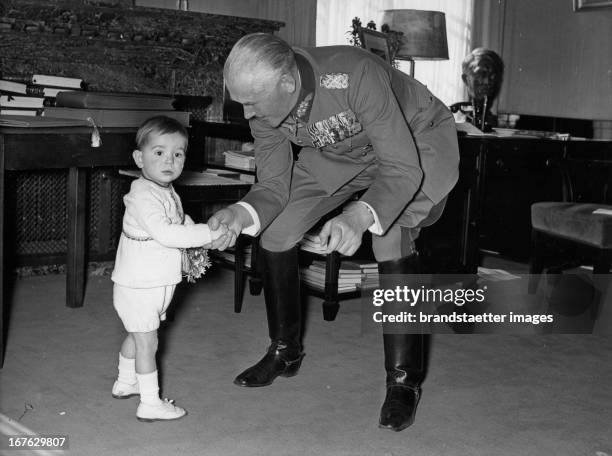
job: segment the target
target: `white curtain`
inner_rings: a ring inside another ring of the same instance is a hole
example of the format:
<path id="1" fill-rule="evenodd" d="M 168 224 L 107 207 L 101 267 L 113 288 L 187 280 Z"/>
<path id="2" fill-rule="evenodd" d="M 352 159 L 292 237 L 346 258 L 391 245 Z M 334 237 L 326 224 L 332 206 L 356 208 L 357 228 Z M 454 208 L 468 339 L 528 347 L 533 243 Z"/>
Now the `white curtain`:
<path id="1" fill-rule="evenodd" d="M 381 20 L 385 9 L 415 9 L 440 11 L 445 12 L 449 55 L 449 60 L 441 61 L 415 61 L 415 78 L 426 85 L 439 98 L 448 105 L 468 98 L 461 77 L 461 61 L 471 50 L 471 25 L 473 6 L 473 0 L 318 0 L 317 7 L 316 42 L 318 46 L 347 44 L 353 17 L 359 17 L 364 27 L 371 19 L 375 22 L 379 31 L 382 25 Z M 409 63 L 400 61 L 400 69 L 409 74 Z"/>

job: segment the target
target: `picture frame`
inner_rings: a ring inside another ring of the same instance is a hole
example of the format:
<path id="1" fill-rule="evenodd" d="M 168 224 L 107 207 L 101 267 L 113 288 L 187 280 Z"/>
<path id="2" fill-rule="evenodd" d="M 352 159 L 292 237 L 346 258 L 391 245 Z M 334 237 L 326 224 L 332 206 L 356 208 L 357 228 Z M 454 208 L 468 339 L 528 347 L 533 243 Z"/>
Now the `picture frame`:
<path id="1" fill-rule="evenodd" d="M 360 41 L 363 48 L 377 55 L 390 64 L 392 63 L 391 59 L 391 55 L 388 37 L 385 33 L 366 28 L 360 28 L 359 33 Z"/>
<path id="2" fill-rule="evenodd" d="M 573 7 L 574 11 L 581 11 L 595 8 L 612 7 L 612 0 L 574 0 Z"/>

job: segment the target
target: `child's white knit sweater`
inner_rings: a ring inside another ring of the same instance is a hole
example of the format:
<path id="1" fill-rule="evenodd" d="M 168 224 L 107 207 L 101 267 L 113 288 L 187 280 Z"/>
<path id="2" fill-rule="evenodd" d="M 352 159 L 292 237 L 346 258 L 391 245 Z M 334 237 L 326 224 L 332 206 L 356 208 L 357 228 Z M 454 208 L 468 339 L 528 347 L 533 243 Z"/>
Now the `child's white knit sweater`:
<path id="1" fill-rule="evenodd" d="M 132 182 L 130 192 L 123 198 L 126 209 L 123 219 L 123 231 L 120 237 L 112 279 L 115 283 L 132 288 L 149 288 L 175 284 L 181 282 L 181 252 L 178 248 L 199 247 L 211 242 L 211 233 L 207 224 L 195 224 L 188 215 L 184 215 L 180 199 L 172 187 L 163 187 L 142 177 Z"/>

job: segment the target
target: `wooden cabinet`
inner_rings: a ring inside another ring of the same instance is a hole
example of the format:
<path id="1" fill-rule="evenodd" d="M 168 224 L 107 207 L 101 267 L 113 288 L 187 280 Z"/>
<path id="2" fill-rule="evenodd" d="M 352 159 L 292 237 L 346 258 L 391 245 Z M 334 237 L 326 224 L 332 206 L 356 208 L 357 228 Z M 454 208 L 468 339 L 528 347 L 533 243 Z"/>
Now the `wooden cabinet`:
<path id="1" fill-rule="evenodd" d="M 482 205 L 479 248 L 496 252 L 506 256 L 524 260 L 529 257 L 531 225 L 530 220 L 530 208 L 533 203 L 539 201 L 562 201 L 562 180 L 559 167 L 564 151 L 564 142 L 551 140 L 509 139 L 486 139 L 484 145 L 485 149 L 484 154 L 482 192 Z"/>

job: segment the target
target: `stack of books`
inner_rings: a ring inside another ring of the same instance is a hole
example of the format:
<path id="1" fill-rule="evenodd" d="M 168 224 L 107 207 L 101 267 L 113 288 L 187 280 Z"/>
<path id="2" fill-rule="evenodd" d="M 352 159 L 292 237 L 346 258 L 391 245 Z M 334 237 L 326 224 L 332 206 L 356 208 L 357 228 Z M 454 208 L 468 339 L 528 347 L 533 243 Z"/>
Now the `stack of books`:
<path id="1" fill-rule="evenodd" d="M 9 115 L 32 116 L 41 115 L 46 107 L 55 106 L 56 98 L 60 93 L 76 92 L 82 92 L 86 85 L 81 79 L 48 75 L 35 74 L 31 76 L 5 74 L 0 76 L 0 115 Z"/>
<path id="2" fill-rule="evenodd" d="M 255 164 L 254 151 L 252 150 L 250 151 L 227 151 L 223 153 L 225 158 L 225 166 L 232 168 L 243 170 L 254 171 L 255 169 Z"/>
<path id="3" fill-rule="evenodd" d="M 140 94 L 113 92 L 99 92 L 82 90 L 88 86 L 81 79 L 47 75 L 20 76 L 0 75 L 0 115 L 36 116 L 92 122 L 101 127 L 137 127 L 150 117 L 164 115 L 175 119 L 185 126 L 189 126 L 189 112 L 175 110 L 175 97 L 158 94 Z"/>
<path id="4" fill-rule="evenodd" d="M 378 288 L 380 285 L 379 280 L 379 276 L 378 265 L 376 262 L 366 261 L 361 261 L 357 260 L 356 263 L 358 263 L 362 274 L 362 278 L 361 289 L 369 289 Z"/>
<path id="5" fill-rule="evenodd" d="M 338 292 L 346 292 L 355 291 L 359 289 L 373 288 L 378 287 L 378 273 L 377 264 L 365 261 L 357 260 L 348 260 L 346 259 L 341 261 L 338 278 Z M 301 280 L 311 287 L 320 290 L 325 290 L 325 277 L 326 265 L 325 261 L 319 260 L 315 260 L 309 266 L 300 269 Z"/>
<path id="6" fill-rule="evenodd" d="M 367 289 L 379 287 L 378 267 L 377 263 L 369 260 L 365 260 L 350 258 L 344 258 L 341 262 L 338 278 L 338 292 L 342 292 L 351 291 L 359 289 Z M 325 275 L 326 265 L 325 261 L 319 260 L 315 260 L 309 267 L 301 268 L 300 274 L 303 281 L 310 286 L 317 289 L 324 290 L 325 286 Z M 306 233 L 300 244 L 300 249 L 306 251 L 322 255 L 326 255 L 326 248 L 320 246 L 314 234 L 310 233 Z"/>
<path id="7" fill-rule="evenodd" d="M 216 250 L 213 251 L 216 258 L 222 258 L 225 262 L 233 264 L 235 262 L 234 249 L 224 251 Z M 252 257 L 252 246 L 247 244 L 244 248 L 244 266 L 251 269 Z"/>

